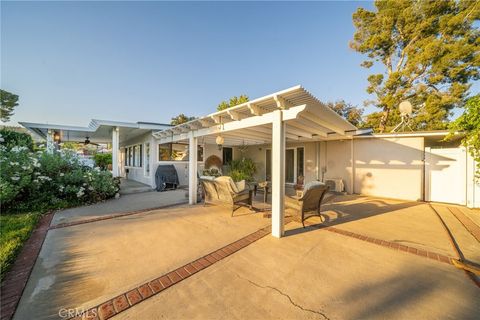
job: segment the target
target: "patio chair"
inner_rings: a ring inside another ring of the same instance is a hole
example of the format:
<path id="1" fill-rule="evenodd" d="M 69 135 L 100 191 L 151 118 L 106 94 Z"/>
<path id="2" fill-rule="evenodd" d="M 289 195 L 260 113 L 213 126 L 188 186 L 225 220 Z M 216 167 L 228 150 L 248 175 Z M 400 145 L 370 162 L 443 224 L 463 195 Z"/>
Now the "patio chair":
<path id="1" fill-rule="evenodd" d="M 204 204 L 211 203 L 209 204 L 224 205 L 230 207 L 232 211 L 231 214 L 232 217 L 236 210 L 242 206 L 248 206 L 252 211 L 253 191 L 249 189 L 245 181 L 242 181 L 235 183 L 231 177 L 226 176 L 222 176 L 215 178 L 202 176 L 200 180 L 202 184 L 204 192 Z"/>
<path id="2" fill-rule="evenodd" d="M 317 181 L 313 181 L 306 184 L 304 188 L 303 195 L 299 197 L 297 196 L 295 197 L 285 196 L 285 207 L 295 210 L 300 213 L 303 227 L 305 227 L 304 221 L 309 218 L 315 216 L 319 216 L 321 219 L 320 210 L 322 201 L 326 193 L 330 188 L 323 183 Z"/>

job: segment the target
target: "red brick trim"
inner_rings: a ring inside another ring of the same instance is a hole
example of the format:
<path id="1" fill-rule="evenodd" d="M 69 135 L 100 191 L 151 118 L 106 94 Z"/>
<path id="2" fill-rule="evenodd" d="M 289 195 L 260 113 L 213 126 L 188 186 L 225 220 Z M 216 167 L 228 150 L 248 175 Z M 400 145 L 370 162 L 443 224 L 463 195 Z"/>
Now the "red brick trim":
<path id="1" fill-rule="evenodd" d="M 459 209 L 455 207 L 448 207 L 449 210 L 460 222 L 469 232 L 476 240 L 480 242 L 480 226 L 479 226 L 475 223 L 468 217 Z"/>
<path id="2" fill-rule="evenodd" d="M 51 226 L 48 230 L 73 226 L 100 221 L 112 219 L 120 217 L 129 216 L 152 211 L 162 209 L 168 208 L 180 205 L 187 204 L 189 201 L 183 201 L 177 203 L 161 206 L 150 208 L 143 209 L 132 211 L 120 213 L 115 213 L 94 218 L 86 219 L 80 221 L 76 221 L 67 223 L 60 223 L 56 225 Z"/>
<path id="3" fill-rule="evenodd" d="M 451 261 L 452 258 L 444 255 L 433 252 L 415 248 L 413 247 L 407 246 L 394 242 L 382 240 L 362 235 L 333 227 L 324 227 L 325 230 L 339 234 L 375 244 L 391 249 L 398 251 L 401 251 L 417 255 L 422 257 L 431 259 L 436 261 L 453 265 Z"/>
<path id="4" fill-rule="evenodd" d="M 53 217 L 53 212 L 51 212 L 43 215 L 30 237 L 25 243 L 14 263 L 10 270 L 6 273 L 4 280 L 1 285 L 1 301 L 0 305 L 1 313 L 0 320 L 6 320 L 12 318 L 27 282 L 44 241 L 50 224 Z"/>
<path id="5" fill-rule="evenodd" d="M 159 277 L 149 281 L 131 290 L 101 304 L 85 311 L 84 316 L 88 314 L 98 315 L 98 319 L 102 320 L 110 318 L 139 303 L 159 293 L 210 266 L 232 254 L 242 249 L 267 235 L 271 232 L 271 227 L 267 226 L 259 230 L 206 255 L 196 260 L 186 264 Z"/>

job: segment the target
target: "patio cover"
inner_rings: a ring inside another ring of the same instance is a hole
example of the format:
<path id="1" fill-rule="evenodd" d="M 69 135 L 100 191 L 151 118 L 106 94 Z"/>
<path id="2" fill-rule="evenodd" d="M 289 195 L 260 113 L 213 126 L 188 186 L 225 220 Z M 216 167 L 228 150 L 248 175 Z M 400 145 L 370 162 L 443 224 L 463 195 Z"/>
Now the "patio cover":
<path id="1" fill-rule="evenodd" d="M 221 134 L 225 141 L 224 145 L 260 144 L 271 143 L 272 133 L 272 115 L 275 110 L 282 110 L 283 118 L 286 123 L 286 129 L 285 136 L 288 141 L 307 141 L 330 140 L 350 137 L 359 133 L 358 129 L 320 101 L 301 86 L 297 86 L 238 105 L 225 110 L 216 112 L 196 119 L 189 122 L 153 133 L 162 143 L 174 142 L 188 139 L 190 132 L 195 137 L 202 137 L 202 141 L 206 143 L 215 143 L 216 135 Z"/>
<path id="2" fill-rule="evenodd" d="M 189 204 L 197 204 L 197 146 L 199 142 L 214 143 L 218 135 L 224 139 L 224 145 L 246 145 L 270 143 L 272 147 L 272 235 L 276 237 L 282 237 L 284 233 L 285 162 L 285 153 L 286 141 L 313 141 L 339 139 L 352 139 L 353 135 L 366 133 L 359 130 L 300 86 L 296 86 L 239 105 L 225 110 L 219 111 L 177 126 L 153 133 L 160 143 L 174 142 L 188 139 L 189 149 Z"/>

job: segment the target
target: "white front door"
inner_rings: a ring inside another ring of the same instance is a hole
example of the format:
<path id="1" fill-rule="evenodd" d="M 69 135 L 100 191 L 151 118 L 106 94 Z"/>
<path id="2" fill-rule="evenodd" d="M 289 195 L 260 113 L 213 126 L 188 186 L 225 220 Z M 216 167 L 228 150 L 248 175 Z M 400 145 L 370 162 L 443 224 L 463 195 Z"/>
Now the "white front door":
<path id="1" fill-rule="evenodd" d="M 425 148 L 425 196 L 427 201 L 431 201 L 465 205 L 466 203 L 466 152 L 465 148 Z"/>

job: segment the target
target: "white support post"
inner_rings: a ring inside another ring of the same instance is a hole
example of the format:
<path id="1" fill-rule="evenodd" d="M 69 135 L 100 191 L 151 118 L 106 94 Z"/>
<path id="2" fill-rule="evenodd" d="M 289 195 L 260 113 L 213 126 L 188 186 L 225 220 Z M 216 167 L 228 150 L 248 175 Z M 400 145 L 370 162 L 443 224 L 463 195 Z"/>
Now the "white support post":
<path id="1" fill-rule="evenodd" d="M 119 176 L 119 129 L 118 127 L 114 127 L 112 131 L 112 175 L 115 177 Z"/>
<path id="2" fill-rule="evenodd" d="M 194 135 L 194 131 L 190 131 L 189 134 L 189 203 L 192 205 L 197 203 L 197 139 Z"/>
<path id="3" fill-rule="evenodd" d="M 48 153 L 53 153 L 53 152 L 55 149 L 54 136 L 53 138 L 54 133 L 52 130 L 48 129 L 47 131 L 46 140 L 46 149 Z"/>
<path id="4" fill-rule="evenodd" d="M 284 235 L 284 208 L 285 186 L 285 124 L 283 120 L 283 114 L 281 110 L 276 110 L 274 113 L 272 125 L 272 158 L 271 162 L 272 166 L 272 236 L 279 238 Z"/>

